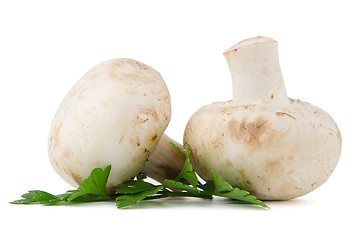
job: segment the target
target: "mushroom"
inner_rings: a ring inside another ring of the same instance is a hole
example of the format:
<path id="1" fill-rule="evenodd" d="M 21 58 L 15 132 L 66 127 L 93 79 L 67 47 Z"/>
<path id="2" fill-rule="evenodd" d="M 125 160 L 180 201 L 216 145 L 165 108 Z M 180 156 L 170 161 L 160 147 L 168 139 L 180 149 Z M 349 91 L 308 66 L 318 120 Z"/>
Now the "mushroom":
<path id="1" fill-rule="evenodd" d="M 184 153 L 183 146 L 169 137 L 165 133 L 161 137 L 160 141 L 154 151 L 147 160 L 144 166 L 141 171 L 145 173 L 149 177 L 161 183 L 166 179 L 172 180 L 176 178 L 182 170 L 184 163 L 183 159 L 179 155 L 172 147 L 170 143 L 171 142 L 177 147 Z"/>
<path id="2" fill-rule="evenodd" d="M 72 186 L 77 187 L 88 177 L 93 169 L 99 167 L 103 168 L 111 164 L 112 168 L 106 188 L 108 192 L 113 193 L 123 182 L 132 178 L 144 167 L 146 161 L 153 152 L 161 139 L 160 149 L 154 153 L 150 159 L 157 162 L 147 164 L 146 170 L 152 172 L 155 178 L 160 178 L 156 175 L 163 172 L 158 169 L 166 166 L 165 162 L 172 156 L 164 156 L 162 152 L 168 152 L 170 145 L 164 142 L 169 140 L 168 136 L 161 137 L 169 122 L 171 114 L 170 97 L 167 87 L 159 73 L 152 68 L 140 62 L 130 59 L 114 59 L 99 64 L 86 73 L 72 88 L 62 102 L 56 114 L 51 127 L 48 144 L 48 152 L 51 164 L 57 173 Z"/>
<path id="3" fill-rule="evenodd" d="M 267 200 L 282 200 L 291 199 L 304 195 L 322 185 L 332 173 L 336 166 L 341 152 L 341 134 L 336 124 L 325 111 L 306 102 L 288 98 L 279 64 L 277 42 L 270 38 L 264 37 L 257 37 L 242 41 L 224 52 L 232 77 L 233 99 L 226 102 L 217 102 L 203 107 L 193 114 L 186 127 L 184 134 L 184 144 L 189 144 L 191 153 L 191 161 L 198 174 L 205 180 L 211 179 L 210 172 L 212 170 L 232 185 L 249 191 L 260 199 Z"/>

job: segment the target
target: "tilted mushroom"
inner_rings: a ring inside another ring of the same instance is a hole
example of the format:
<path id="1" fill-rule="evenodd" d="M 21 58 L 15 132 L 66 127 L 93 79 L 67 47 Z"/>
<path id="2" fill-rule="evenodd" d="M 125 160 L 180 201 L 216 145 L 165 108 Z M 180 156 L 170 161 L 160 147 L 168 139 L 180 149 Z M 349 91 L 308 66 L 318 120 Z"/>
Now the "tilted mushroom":
<path id="1" fill-rule="evenodd" d="M 163 134 L 154 152 L 150 155 L 141 171 L 142 172 L 146 173 L 147 176 L 161 183 L 166 179 L 172 180 L 176 178 L 181 171 L 183 167 L 184 163 L 182 159 L 176 151 L 172 147 L 170 144 L 171 141 L 177 147 L 184 153 L 183 146 L 169 137 L 165 134 Z"/>
<path id="2" fill-rule="evenodd" d="M 335 168 L 341 153 L 341 135 L 337 126 L 330 116 L 323 110 L 305 102 L 288 98 L 279 64 L 277 42 L 270 38 L 264 37 L 257 37 L 242 41 L 224 52 L 231 73 L 233 86 L 233 100 L 226 102 L 218 102 L 202 107 L 190 119 L 184 132 L 184 144 L 189 144 L 191 150 L 193 166 L 199 175 L 206 180 L 210 179 L 210 171 L 212 170 L 232 185 L 249 191 L 260 199 L 269 200 L 282 200 L 295 198 L 304 195 L 322 185 L 332 173 Z"/>
<path id="3" fill-rule="evenodd" d="M 129 59 L 113 59 L 97 65 L 84 75 L 73 87 L 66 96 L 56 114 L 51 127 L 48 144 L 48 152 L 51 163 L 58 174 L 72 186 L 77 187 L 88 177 L 94 168 L 103 168 L 111 164 L 112 168 L 107 185 L 107 191 L 113 193 L 123 182 L 132 178 L 144 167 L 146 161 L 154 151 L 158 142 L 162 139 L 158 150 L 146 167 L 153 177 L 159 178 L 157 174 L 164 174 L 160 168 L 167 166 L 166 161 L 175 155 L 164 156 L 161 152 L 169 152 L 168 136 L 161 137 L 169 122 L 171 114 L 170 97 L 167 87 L 159 73 L 152 68 L 140 62 Z"/>

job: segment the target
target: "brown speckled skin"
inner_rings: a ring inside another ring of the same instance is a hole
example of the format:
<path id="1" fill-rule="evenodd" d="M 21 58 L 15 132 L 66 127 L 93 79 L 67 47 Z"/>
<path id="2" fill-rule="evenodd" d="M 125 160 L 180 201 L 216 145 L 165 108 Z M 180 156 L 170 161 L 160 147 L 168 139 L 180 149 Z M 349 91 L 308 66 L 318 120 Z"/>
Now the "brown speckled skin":
<path id="1" fill-rule="evenodd" d="M 289 105 L 264 104 L 244 105 L 232 102 L 219 102 L 202 107 L 192 117 L 187 125 L 184 136 L 184 144 L 190 144 L 192 162 L 198 174 L 205 180 L 210 179 L 210 171 L 213 170 L 219 176 L 223 178 L 232 185 L 247 190 L 264 200 L 282 200 L 295 198 L 303 195 L 315 189 L 324 183 L 336 167 L 341 151 L 341 136 L 337 126 L 329 115 L 321 109 L 307 103 L 290 99 Z"/>
<path id="2" fill-rule="evenodd" d="M 59 175 L 74 187 L 78 187 L 94 168 L 99 167 L 104 168 L 108 165 L 113 165 L 106 188 L 111 193 L 125 181 L 133 177 L 140 171 L 148 157 L 154 150 L 169 122 L 171 114 L 170 99 L 168 90 L 161 76 L 157 71 L 142 63 L 131 59 L 114 59 L 102 63 L 94 67 L 79 80 L 67 94 L 57 112 L 52 124 L 49 136 L 48 153 L 53 167 Z"/>

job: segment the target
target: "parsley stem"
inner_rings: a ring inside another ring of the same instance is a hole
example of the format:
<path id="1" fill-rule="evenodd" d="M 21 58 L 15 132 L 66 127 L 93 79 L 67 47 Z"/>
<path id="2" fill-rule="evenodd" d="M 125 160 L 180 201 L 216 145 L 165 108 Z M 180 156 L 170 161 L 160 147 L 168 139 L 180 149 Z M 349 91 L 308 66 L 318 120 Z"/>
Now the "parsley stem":
<path id="1" fill-rule="evenodd" d="M 187 192 L 161 192 L 163 193 L 156 195 L 147 197 L 143 200 L 151 200 L 164 198 L 173 196 L 180 197 L 191 197 L 207 199 L 212 199 L 212 196 L 208 194 L 195 194 Z"/>

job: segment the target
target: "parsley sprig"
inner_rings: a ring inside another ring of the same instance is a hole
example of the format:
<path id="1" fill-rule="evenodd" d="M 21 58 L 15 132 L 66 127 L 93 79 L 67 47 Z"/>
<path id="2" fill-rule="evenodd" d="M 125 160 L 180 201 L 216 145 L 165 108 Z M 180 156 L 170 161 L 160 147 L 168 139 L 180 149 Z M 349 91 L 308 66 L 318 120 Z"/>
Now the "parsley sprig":
<path id="1" fill-rule="evenodd" d="M 84 180 L 82 185 L 76 190 L 70 190 L 63 194 L 57 195 L 53 195 L 44 191 L 38 190 L 32 190 L 27 193 L 22 195 L 22 199 L 16 200 L 9 203 L 16 204 L 33 204 L 56 205 L 60 205 L 76 203 L 92 202 L 107 201 L 115 198 L 106 192 L 106 184 L 111 170 L 111 166 L 107 166 L 104 170 L 100 168 L 96 168 L 93 170 L 88 178 Z"/>
<path id="2" fill-rule="evenodd" d="M 34 190 L 22 195 L 22 199 L 11 202 L 13 204 L 32 204 L 55 205 L 63 205 L 88 202 L 111 201 L 115 201 L 118 208 L 124 208 L 145 200 L 151 200 L 176 196 L 181 197 L 191 197 L 207 199 L 211 199 L 215 196 L 224 197 L 231 199 L 238 200 L 242 203 L 246 203 L 251 204 L 265 208 L 269 208 L 267 205 L 245 190 L 233 187 L 220 177 L 218 177 L 212 170 L 211 173 L 212 180 L 203 184 L 199 181 L 197 176 L 192 167 L 189 156 L 189 146 L 187 145 L 185 149 L 185 154 L 176 146 L 172 143 L 170 143 L 175 150 L 185 162 L 182 170 L 175 180 L 165 180 L 162 184 L 156 185 L 145 181 L 147 177 L 144 173 L 139 173 L 135 179 L 123 183 L 123 186 L 116 190 L 114 195 L 107 194 L 106 185 L 111 169 L 110 165 L 104 169 L 96 168 L 92 171 L 90 175 L 77 190 L 72 190 L 60 195 L 55 195 L 39 190 Z"/>

